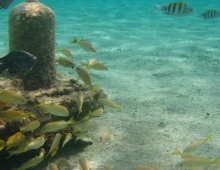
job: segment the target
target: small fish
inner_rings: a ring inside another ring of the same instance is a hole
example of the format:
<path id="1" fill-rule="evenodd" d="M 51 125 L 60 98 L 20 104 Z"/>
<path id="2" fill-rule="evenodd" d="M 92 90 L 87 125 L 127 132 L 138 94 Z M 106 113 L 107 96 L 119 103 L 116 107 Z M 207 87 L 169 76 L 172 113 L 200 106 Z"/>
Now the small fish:
<path id="1" fill-rule="evenodd" d="M 212 135 L 211 135 L 207 136 L 207 137 L 203 139 L 197 140 L 193 142 L 189 145 L 183 150 L 183 154 L 185 152 L 193 152 L 194 151 L 205 143 L 205 142 L 212 141 Z"/>
<path id="2" fill-rule="evenodd" d="M 27 150 L 28 141 L 26 140 L 24 140 L 18 147 L 17 149 L 12 151 L 8 151 L 9 155 L 10 154 L 6 159 L 10 158 L 11 156 L 20 154 L 29 150 Z"/>
<path id="3" fill-rule="evenodd" d="M 220 17 L 220 12 L 216 10 L 210 10 L 206 11 L 199 16 L 203 18 L 206 19 L 214 19 Z"/>
<path id="4" fill-rule="evenodd" d="M 29 116 L 34 117 L 36 117 L 32 112 L 24 113 L 25 112 L 21 110 L 15 111 L 17 110 L 6 110 L 4 111 L 0 111 L 0 118 L 2 118 L 6 119 L 10 122 L 13 120 L 24 119 Z"/>
<path id="5" fill-rule="evenodd" d="M 47 113 L 49 113 L 56 116 L 61 116 L 66 117 L 64 116 L 69 116 L 69 112 L 67 108 L 61 105 L 55 104 L 56 103 L 45 104 L 43 100 L 40 104 L 34 106 L 43 108 L 43 110 Z"/>
<path id="6" fill-rule="evenodd" d="M 154 167 L 148 166 L 137 166 L 132 169 L 134 170 L 160 170 Z"/>
<path id="7" fill-rule="evenodd" d="M 1 150 L 5 147 L 7 146 L 7 149 L 9 149 L 13 147 L 19 146 L 25 139 L 25 137 L 23 133 L 19 132 L 18 132 L 14 134 L 8 138 L 6 142 L 2 140 L 0 140 L 0 150 Z"/>
<path id="8" fill-rule="evenodd" d="M 86 68 L 89 68 L 95 64 L 97 63 L 97 59 L 93 58 L 91 59 L 90 60 L 86 66 L 88 67 Z"/>
<path id="9" fill-rule="evenodd" d="M 96 109 L 95 111 L 92 112 L 90 110 L 88 115 L 92 117 L 98 117 L 102 115 L 104 111 L 102 108 L 98 108 L 100 109 Z"/>
<path id="10" fill-rule="evenodd" d="M 187 3 L 181 2 L 172 2 L 174 3 L 170 3 L 164 6 L 156 5 L 156 7 L 157 7 L 159 11 L 162 11 L 166 14 L 180 17 L 189 15 L 190 14 L 193 12 L 193 8 L 189 5 Z"/>
<path id="11" fill-rule="evenodd" d="M 109 107 L 112 108 L 119 109 L 117 110 L 122 111 L 123 107 L 124 106 L 120 105 L 117 104 L 113 101 L 109 99 L 100 99 L 100 102 L 104 105 Z"/>
<path id="12" fill-rule="evenodd" d="M 39 126 L 40 128 L 40 124 L 42 124 L 37 120 L 33 120 L 35 121 L 30 122 L 19 128 L 20 130 L 20 132 L 25 133 L 23 132 L 28 132 L 29 131 L 34 132 L 34 130 L 36 130 Z"/>
<path id="13" fill-rule="evenodd" d="M 77 94 L 76 98 L 76 102 L 78 107 L 79 114 L 78 112 L 77 118 L 82 111 L 82 108 L 84 100 L 84 97 L 83 92 L 79 91 Z"/>
<path id="14" fill-rule="evenodd" d="M 59 170 L 56 164 L 54 163 L 49 163 L 49 164 L 46 169 L 47 170 Z"/>
<path id="15" fill-rule="evenodd" d="M 56 48 L 57 52 L 61 52 L 63 54 L 68 57 L 74 57 L 74 55 L 73 51 L 69 50 L 71 49 L 65 48 L 60 48 L 62 49 Z"/>
<path id="16" fill-rule="evenodd" d="M 185 159 L 176 165 L 177 168 L 186 169 L 197 169 L 195 168 L 200 169 L 198 168 L 203 169 L 207 169 L 211 167 L 212 167 L 213 164 L 215 164 L 219 166 L 220 166 L 220 156 L 218 157 L 214 160 L 211 160 L 207 158 L 193 159 Z"/>
<path id="17" fill-rule="evenodd" d="M 39 156 L 35 156 L 35 157 L 22 164 L 21 165 L 19 168 L 15 168 L 12 170 L 22 170 L 29 169 L 27 168 L 33 167 L 40 163 L 43 159 L 45 152 L 45 151 L 42 147 L 39 154 Z"/>
<path id="18" fill-rule="evenodd" d="M 78 161 L 80 166 L 82 170 L 90 170 L 89 166 L 86 159 L 84 158 L 80 158 Z"/>
<path id="19" fill-rule="evenodd" d="M 5 102 L 16 104 L 26 104 L 27 102 L 23 96 L 18 93 L 12 91 L 2 90 L 0 92 L 0 100 L 4 101 Z"/>
<path id="20" fill-rule="evenodd" d="M 0 0 L 0 9 L 6 9 L 12 4 L 13 0 Z"/>
<path id="21" fill-rule="evenodd" d="M 98 62 L 90 66 L 90 69 L 97 70 L 108 70 L 107 66 L 101 63 Z"/>
<path id="22" fill-rule="evenodd" d="M 100 141 L 106 144 L 111 144 L 113 142 L 114 138 L 114 137 L 109 130 L 107 130 L 103 132 L 100 138 Z"/>
<path id="23" fill-rule="evenodd" d="M 73 125 L 77 123 L 72 116 L 69 121 L 67 121 L 61 120 L 48 123 L 45 125 L 44 126 L 42 129 L 42 132 L 57 132 L 57 131 L 62 129 L 66 127 L 68 125 L 73 124 Z"/>
<path id="24" fill-rule="evenodd" d="M 77 142 L 77 140 L 84 138 L 85 138 L 88 133 L 88 131 L 83 131 L 78 134 L 77 135 L 75 142 Z"/>
<path id="25" fill-rule="evenodd" d="M 74 36 L 73 39 L 69 42 L 72 43 L 77 43 L 79 46 L 80 47 L 84 49 L 86 51 L 92 52 L 96 52 L 96 48 L 90 41 L 84 40 L 77 40 Z"/>
<path id="26" fill-rule="evenodd" d="M 92 129 L 95 125 L 95 123 L 91 123 L 91 122 L 83 126 L 79 129 L 77 130 L 81 132 L 84 131 L 88 131 Z"/>
<path id="27" fill-rule="evenodd" d="M 72 138 L 72 134 L 71 133 L 67 133 L 62 145 L 62 149 L 64 147 L 66 143 L 70 141 Z"/>
<path id="28" fill-rule="evenodd" d="M 41 136 L 35 139 L 36 138 L 30 138 L 28 141 L 27 150 L 36 149 L 41 148 L 39 147 L 43 146 L 44 142 L 45 144 L 45 140 L 44 136 Z"/>
<path id="29" fill-rule="evenodd" d="M 25 70 L 24 74 L 26 74 L 34 67 L 37 57 L 25 51 L 19 50 L 16 51 L 12 51 L 4 57 L 0 58 L 0 63 L 3 63 L 0 66 L 0 75 L 4 70 L 8 69 L 8 72 L 11 74 L 17 73 L 17 72 Z"/>
<path id="30" fill-rule="evenodd" d="M 65 67 L 69 67 L 73 69 L 75 68 L 75 63 L 73 62 L 69 59 L 65 57 L 58 57 L 60 58 L 56 59 L 56 63 L 57 62 L 61 65 Z"/>
<path id="31" fill-rule="evenodd" d="M 76 67 L 76 71 L 78 75 L 85 84 L 85 85 L 90 87 L 92 90 L 93 91 L 97 90 L 99 86 L 100 85 L 93 85 L 92 82 L 91 77 L 88 71 L 85 69 L 81 67 Z"/>
<path id="32" fill-rule="evenodd" d="M 61 134 L 59 133 L 57 133 L 54 138 L 53 142 L 50 149 L 48 153 L 45 157 L 47 157 L 50 153 L 52 157 L 57 153 L 59 147 L 59 143 L 61 138 Z"/>
<path id="33" fill-rule="evenodd" d="M 181 152 L 177 147 L 175 151 L 170 154 L 175 155 L 180 155 L 182 159 L 198 159 L 200 158 L 196 155 L 194 155 L 190 153 L 186 152 Z"/>

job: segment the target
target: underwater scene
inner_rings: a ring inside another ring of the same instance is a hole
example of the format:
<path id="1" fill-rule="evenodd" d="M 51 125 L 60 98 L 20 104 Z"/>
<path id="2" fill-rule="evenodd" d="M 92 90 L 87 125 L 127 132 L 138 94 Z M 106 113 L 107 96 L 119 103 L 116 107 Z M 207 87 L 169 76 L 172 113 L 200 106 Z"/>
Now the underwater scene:
<path id="1" fill-rule="evenodd" d="M 220 164 L 220 18 L 220 0 L 199 1 L 188 0 L 182 1 L 148 0 L 38 0 L 0 0 L 0 121 L 0 170 L 23 170 L 27 169 L 38 170 L 220 170 Z"/>

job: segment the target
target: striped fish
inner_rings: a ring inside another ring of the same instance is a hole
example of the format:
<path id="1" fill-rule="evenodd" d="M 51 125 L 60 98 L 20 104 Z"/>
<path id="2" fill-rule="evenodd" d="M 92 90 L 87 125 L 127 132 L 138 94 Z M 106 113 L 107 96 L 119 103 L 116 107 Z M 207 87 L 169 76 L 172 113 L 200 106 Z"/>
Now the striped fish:
<path id="1" fill-rule="evenodd" d="M 170 3 L 164 6 L 156 5 L 156 7 L 157 7 L 159 11 L 163 11 L 166 14 L 180 17 L 189 15 L 190 14 L 193 12 L 193 8 L 189 5 L 183 2 L 172 2 L 174 3 Z"/>
<path id="2" fill-rule="evenodd" d="M 220 16 L 220 12 L 216 10 L 210 10 L 206 11 L 199 16 L 202 17 L 206 19 L 211 19 L 218 18 Z"/>

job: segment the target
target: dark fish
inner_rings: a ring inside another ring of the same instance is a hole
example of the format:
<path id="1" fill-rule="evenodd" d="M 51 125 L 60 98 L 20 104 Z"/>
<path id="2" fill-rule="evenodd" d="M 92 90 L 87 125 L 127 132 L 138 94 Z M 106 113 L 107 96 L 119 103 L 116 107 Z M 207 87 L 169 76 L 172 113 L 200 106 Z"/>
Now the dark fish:
<path id="1" fill-rule="evenodd" d="M 0 75 L 4 70 L 8 69 L 8 72 L 11 74 L 19 72 L 24 70 L 26 75 L 31 69 L 32 69 L 35 63 L 37 58 L 33 55 L 27 52 L 20 50 L 15 50 L 17 51 L 12 51 L 9 53 L 4 57 L 0 58 Z"/>
<path id="2" fill-rule="evenodd" d="M 192 13 L 193 12 L 193 8 L 189 5 L 187 3 L 181 2 L 172 2 L 174 3 L 170 3 L 164 6 L 156 5 L 156 7 L 157 7 L 159 11 L 163 11 L 166 14 L 176 16 L 183 17 L 181 16 L 186 16 Z"/>
<path id="3" fill-rule="evenodd" d="M 216 10 L 210 10 L 206 11 L 202 14 L 199 16 L 204 18 L 207 19 L 214 19 L 220 17 L 220 12 Z"/>
<path id="4" fill-rule="evenodd" d="M 0 9 L 3 9 L 1 8 L 6 9 L 11 5 L 11 4 L 13 1 L 14 0 L 0 0 Z"/>

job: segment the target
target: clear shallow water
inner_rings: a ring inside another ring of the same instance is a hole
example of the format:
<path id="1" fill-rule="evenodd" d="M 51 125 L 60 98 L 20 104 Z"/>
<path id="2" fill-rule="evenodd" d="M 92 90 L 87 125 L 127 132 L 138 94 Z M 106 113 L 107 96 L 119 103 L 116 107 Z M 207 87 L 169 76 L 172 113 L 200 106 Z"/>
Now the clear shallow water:
<path id="1" fill-rule="evenodd" d="M 199 154 L 207 157 L 214 158 L 219 155 L 220 148 L 219 144 L 219 96 L 220 92 L 219 87 L 220 81 L 219 36 L 220 18 L 215 20 L 204 20 L 197 16 L 205 10 L 212 9 L 220 9 L 220 2 L 216 0 L 208 1 L 186 1 L 196 10 L 190 16 L 179 18 L 166 15 L 161 12 L 155 12 L 156 8 L 154 4 L 166 5 L 167 1 L 111 1 L 105 2 L 101 1 L 57 0 L 57 2 L 42 0 L 41 2 L 50 7 L 56 14 L 56 41 L 59 46 L 71 48 L 77 57 L 73 60 L 77 63 L 88 60 L 94 57 L 107 64 L 110 69 L 106 72 L 91 72 L 95 82 L 102 85 L 108 96 L 125 106 L 124 112 L 120 114 L 116 111 L 108 110 L 111 114 L 96 121 L 100 128 L 90 134 L 95 144 L 83 154 L 89 158 L 92 169 L 102 170 L 101 164 L 111 164 L 114 170 L 129 170 L 131 166 L 140 165 L 151 165 L 165 169 L 173 170 L 179 159 L 170 155 L 176 146 L 183 148 L 192 141 L 202 138 L 210 134 L 214 135 L 214 142 L 203 149 Z M 8 13 L 12 7 L 22 1 L 15 1 L 9 9 L 0 11 L 0 50 L 2 56 L 8 53 L 7 19 Z M 99 151 L 100 146 L 98 140 L 102 130 L 111 127 L 114 131 L 116 145 Z M 68 44 L 73 35 L 80 39 L 89 39 L 97 46 L 97 53 L 88 53 L 74 45 Z M 77 77 L 75 73 L 71 70 L 58 67 L 65 75 Z M 167 125 L 163 128 L 158 126 L 161 122 Z M 210 113 L 211 117 L 207 120 L 206 113 Z"/>

